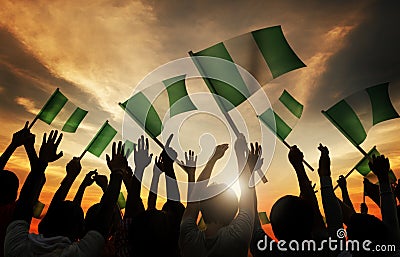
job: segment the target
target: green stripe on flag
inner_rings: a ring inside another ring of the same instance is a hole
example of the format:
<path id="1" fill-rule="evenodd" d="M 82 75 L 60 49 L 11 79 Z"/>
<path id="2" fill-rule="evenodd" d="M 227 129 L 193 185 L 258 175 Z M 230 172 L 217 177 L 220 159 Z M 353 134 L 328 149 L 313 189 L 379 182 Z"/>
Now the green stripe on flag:
<path id="1" fill-rule="evenodd" d="M 73 133 L 75 132 L 82 121 L 85 117 L 87 115 L 88 111 L 82 109 L 78 107 L 77 107 L 70 117 L 68 119 L 64 125 L 62 129 L 62 131 Z"/>
<path id="2" fill-rule="evenodd" d="M 292 129 L 270 108 L 265 111 L 265 112 L 258 116 L 261 121 L 274 133 L 278 136 L 278 138 L 284 141 L 287 136 L 288 136 Z"/>
<path id="3" fill-rule="evenodd" d="M 39 219 L 42 213 L 45 206 L 45 204 L 39 201 L 37 201 L 34 206 L 33 209 L 33 217 L 37 219 Z"/>
<path id="4" fill-rule="evenodd" d="M 167 89 L 169 99 L 170 109 L 170 115 L 171 117 L 184 112 L 195 110 L 197 109 L 189 97 L 186 89 L 185 80 L 186 75 L 183 75 L 175 77 L 163 81 L 163 83 Z"/>
<path id="5" fill-rule="evenodd" d="M 232 104 L 224 104 L 225 111 L 228 111 L 239 105 L 247 99 L 250 95 L 249 91 L 238 70 L 227 50 L 223 43 L 218 43 L 218 44 L 193 54 L 196 56 L 205 56 L 221 58 L 229 62 L 222 62 L 222 61 L 199 58 L 195 58 L 194 61 L 201 74 L 207 80 L 212 84 L 206 83 L 211 92 L 216 94 L 224 98 Z"/>
<path id="6" fill-rule="evenodd" d="M 392 119 L 400 117 L 394 108 L 390 99 L 388 89 L 389 83 L 382 84 L 367 88 L 366 90 L 370 98 L 371 103 L 372 107 L 373 119 L 373 126 L 381 122 Z"/>
<path id="7" fill-rule="evenodd" d="M 300 118 L 302 114 L 303 110 L 303 105 L 301 104 L 294 98 L 285 90 L 284 91 L 280 97 L 279 100 L 292 114 L 298 118 Z"/>
<path id="8" fill-rule="evenodd" d="M 150 137 L 155 138 L 161 134 L 162 128 L 162 124 L 161 120 L 154 107 L 143 93 L 139 92 L 126 101 L 120 105 L 128 114 L 128 115 L 142 127 Z"/>
<path id="9" fill-rule="evenodd" d="M 344 135 L 347 139 L 355 145 L 361 144 L 365 139 L 367 135 L 364 128 L 355 112 L 349 105 L 346 101 L 342 100 L 336 104 L 323 113 L 327 117 Z"/>
<path id="10" fill-rule="evenodd" d="M 98 157 L 101 155 L 104 150 L 112 140 L 117 133 L 117 131 L 107 122 L 105 122 L 101 128 L 97 133 L 96 135 L 89 144 L 86 149 L 89 152 Z"/>
<path id="11" fill-rule="evenodd" d="M 371 170 L 370 171 L 369 165 L 369 161 L 365 156 L 356 164 L 355 168 L 360 174 L 364 176 L 368 175 Z M 374 146 L 368 153 L 368 156 L 372 157 L 373 155 L 378 156 L 380 156 L 380 154 Z"/>
<path id="12" fill-rule="evenodd" d="M 266 213 L 267 212 L 259 212 L 258 215 L 262 225 L 269 224 L 270 222 Z"/>
<path id="13" fill-rule="evenodd" d="M 125 149 L 124 147 L 126 157 L 128 158 L 133 152 L 134 150 L 134 148 L 136 144 L 129 140 L 126 140 L 124 143 Z M 129 153 L 128 151 L 129 149 Z"/>
<path id="14" fill-rule="evenodd" d="M 37 118 L 43 121 L 48 124 L 52 124 L 51 123 L 64 106 L 67 103 L 68 99 L 60 92 L 58 88 L 57 88 L 50 98 L 48 100 L 41 110 L 37 116 Z"/>
<path id="15" fill-rule="evenodd" d="M 296 69 L 306 66 L 297 56 L 288 43 L 282 31 L 281 26 L 276 26 L 274 27 L 266 28 L 255 31 L 252 32 L 253 37 L 256 42 L 266 61 L 274 78 L 278 77 L 283 74 Z"/>

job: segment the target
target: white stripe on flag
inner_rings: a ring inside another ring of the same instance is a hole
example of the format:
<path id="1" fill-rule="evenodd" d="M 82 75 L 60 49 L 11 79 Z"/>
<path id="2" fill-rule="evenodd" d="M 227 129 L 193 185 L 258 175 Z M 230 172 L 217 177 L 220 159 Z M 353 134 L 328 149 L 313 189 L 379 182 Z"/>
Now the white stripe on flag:
<path id="1" fill-rule="evenodd" d="M 350 106 L 354 111 L 358 117 L 366 132 L 367 132 L 372 128 L 373 124 L 373 120 L 372 107 L 370 99 L 368 94 L 366 90 L 362 90 L 344 99 Z"/>
<path id="2" fill-rule="evenodd" d="M 293 129 L 299 119 L 290 112 L 285 105 L 282 104 L 281 101 L 278 100 L 272 104 L 273 111 L 291 128 Z"/>
<path id="3" fill-rule="evenodd" d="M 271 74 L 270 70 L 251 33 L 246 33 L 246 34 L 233 38 L 224 42 L 225 47 L 229 53 L 232 59 L 235 63 L 243 68 L 253 75 L 260 85 L 262 86 L 273 79 L 272 72 Z M 241 75 L 247 86 L 251 94 L 255 92 L 258 88 L 255 84 L 250 82 L 253 80 L 246 75 L 240 70 Z"/>
<path id="4" fill-rule="evenodd" d="M 61 130 L 68 119 L 70 117 L 77 107 L 77 106 L 70 101 L 67 101 L 67 102 L 50 125 L 59 130 Z"/>

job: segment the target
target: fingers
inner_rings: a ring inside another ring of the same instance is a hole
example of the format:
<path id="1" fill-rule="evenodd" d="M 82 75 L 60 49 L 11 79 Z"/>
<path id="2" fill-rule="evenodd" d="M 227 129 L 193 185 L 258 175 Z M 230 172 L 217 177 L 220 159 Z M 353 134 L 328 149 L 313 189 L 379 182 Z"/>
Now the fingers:
<path id="1" fill-rule="evenodd" d="M 121 153 L 122 145 L 122 141 L 119 141 L 118 143 L 117 150 L 116 154 L 120 154 Z"/>
<path id="2" fill-rule="evenodd" d="M 145 149 L 148 150 L 149 148 L 149 141 L 147 137 L 145 143 L 146 143 L 145 147 L 146 145 Z"/>
<path id="3" fill-rule="evenodd" d="M 55 143 L 55 147 L 56 145 L 58 147 L 63 137 L 63 136 L 62 132 L 56 141 Z"/>
<path id="4" fill-rule="evenodd" d="M 24 128 L 24 129 L 28 129 L 29 125 L 29 121 L 26 121 Z"/>
<path id="5" fill-rule="evenodd" d="M 60 152 L 60 153 L 56 155 L 56 160 L 60 159 L 63 155 L 63 151 Z"/>
<path id="6" fill-rule="evenodd" d="M 47 133 L 44 133 L 42 141 L 42 145 L 46 144 L 47 142 L 46 143 Z"/>
<path id="7" fill-rule="evenodd" d="M 117 143 L 113 142 L 112 147 L 112 158 L 114 158 L 116 154 L 116 144 Z"/>
<path id="8" fill-rule="evenodd" d="M 106 159 L 107 163 L 111 161 L 110 158 L 110 157 L 107 153 L 106 155 Z"/>

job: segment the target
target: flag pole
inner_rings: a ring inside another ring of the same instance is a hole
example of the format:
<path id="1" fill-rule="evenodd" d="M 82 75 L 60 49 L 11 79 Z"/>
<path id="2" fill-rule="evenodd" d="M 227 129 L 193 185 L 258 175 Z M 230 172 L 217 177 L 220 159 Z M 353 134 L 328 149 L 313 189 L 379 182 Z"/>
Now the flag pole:
<path id="1" fill-rule="evenodd" d="M 328 113 L 323 110 L 321 112 L 330 122 L 334 124 L 334 125 L 341 133 L 345 135 L 345 136 L 357 149 L 358 150 L 370 161 L 372 161 L 372 158 L 357 144 L 351 140 L 351 136 L 342 128 L 341 127 Z"/>
<path id="2" fill-rule="evenodd" d="M 353 169 L 348 172 L 344 177 L 346 179 L 351 175 L 354 170 L 356 170 L 357 166 L 361 165 L 360 164 L 364 159 L 364 158 L 358 162 L 353 168 Z M 376 150 L 376 146 L 374 146 L 367 154 L 369 157 L 371 153 L 375 150 Z M 337 189 L 339 185 L 338 184 L 332 189 L 335 190 Z"/>
<path id="3" fill-rule="evenodd" d="M 144 124 L 143 128 L 148 135 L 152 138 L 157 145 L 159 145 L 164 151 L 164 146 L 151 132 L 147 130 L 145 125 Z M 140 125 L 141 123 L 137 117 L 127 108 L 123 108 L 125 107 L 121 104 L 123 103 L 118 103 L 118 104 L 124 111 L 128 112 L 129 116 L 134 119 L 135 122 Z"/>
<path id="4" fill-rule="evenodd" d="M 46 108 L 51 100 L 52 100 L 55 95 L 59 90 L 59 88 L 56 88 L 56 89 L 44 105 L 39 112 L 31 122 L 28 128 L 30 130 L 36 122 L 37 121 L 39 116 L 42 112 L 42 110 Z"/>
<path id="5" fill-rule="evenodd" d="M 215 100 L 220 108 L 226 119 L 230 125 L 236 136 L 237 137 L 238 137 L 240 133 L 236 125 L 229 114 L 226 110 L 223 104 L 219 99 L 218 97 L 214 97 Z M 212 94 L 217 95 L 217 93 L 211 82 L 208 77 L 204 76 L 203 77 L 204 71 L 200 63 L 199 63 L 193 58 L 192 58 L 193 62 L 194 62 L 207 86 L 208 87 Z M 265 176 L 262 172 L 261 170 L 256 171 L 258 172 L 264 184 L 268 181 Z M 194 53 L 190 50 L 189 53 L 190 57 L 195 57 L 194 56 Z"/>
<path id="6" fill-rule="evenodd" d="M 95 137 L 93 137 L 89 144 L 82 153 L 79 158 L 81 160 L 87 152 L 88 150 L 91 146 L 97 137 L 102 131 L 105 127 L 109 121 L 107 119 L 106 121 L 102 126 L 100 130 L 96 133 Z"/>

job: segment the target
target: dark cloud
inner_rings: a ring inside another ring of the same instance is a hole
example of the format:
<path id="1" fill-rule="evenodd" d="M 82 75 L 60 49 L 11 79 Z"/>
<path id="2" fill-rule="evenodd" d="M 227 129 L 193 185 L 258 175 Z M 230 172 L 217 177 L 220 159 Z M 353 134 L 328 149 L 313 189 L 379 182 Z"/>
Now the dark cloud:
<path id="1" fill-rule="evenodd" d="M 109 114 L 98 108 L 98 102 L 90 95 L 81 90 L 80 86 L 75 84 L 60 77 L 53 73 L 28 51 L 25 46 L 6 29 L 0 27 L 0 37 L 1 41 L 0 48 L 0 86 L 2 89 L 0 93 L 0 109 L 3 117 L 8 117 L 13 118 L 17 117 L 21 120 L 29 120 L 33 118 L 31 114 L 26 111 L 23 106 L 17 104 L 15 100 L 18 97 L 27 98 L 33 100 L 37 108 L 40 108 L 55 89 L 57 86 L 71 100 L 77 105 L 90 111 L 96 112 L 96 117 L 108 117 Z"/>
<path id="2" fill-rule="evenodd" d="M 368 14 L 366 20 L 350 33 L 346 40 L 345 47 L 331 58 L 327 64 L 327 69 L 318 82 L 319 86 L 313 93 L 314 97 L 309 106 L 314 109 L 321 107 L 328 108 L 339 100 L 358 90 L 380 83 L 390 81 L 399 87 L 400 71 L 400 34 L 397 27 L 400 22 L 399 10 L 400 4 L 398 1 L 380 1 L 373 4 L 366 6 L 363 12 Z"/>

